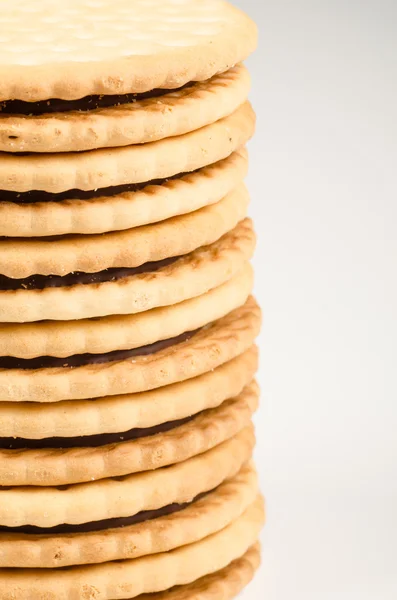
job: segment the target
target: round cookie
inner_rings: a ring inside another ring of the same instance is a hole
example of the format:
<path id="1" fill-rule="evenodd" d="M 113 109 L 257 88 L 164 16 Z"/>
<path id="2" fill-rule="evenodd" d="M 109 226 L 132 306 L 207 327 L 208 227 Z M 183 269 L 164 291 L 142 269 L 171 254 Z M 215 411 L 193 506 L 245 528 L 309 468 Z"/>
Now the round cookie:
<path id="1" fill-rule="evenodd" d="M 73 533 L 44 534 L 0 532 L 0 568 L 57 568 L 75 565 L 90 564 L 137 558 L 142 556 L 166 552 L 187 544 L 193 543 L 223 529 L 242 514 L 255 499 L 258 492 L 258 479 L 254 467 L 249 463 L 243 467 L 237 475 L 221 484 L 213 491 L 178 511 L 139 523 L 96 531 Z"/>
<path id="2" fill-rule="evenodd" d="M 192 212 L 220 201 L 242 183 L 248 171 L 248 156 L 246 150 L 239 150 L 223 160 L 193 172 L 170 179 L 152 183 L 113 189 L 107 192 L 77 193 L 51 194 L 41 192 L 22 194 L 12 201 L 6 201 L 7 193 L 0 194 L 0 237 L 40 237 L 70 234 L 96 234 L 129 229 L 162 221 L 180 215 Z"/>
<path id="3" fill-rule="evenodd" d="M 245 303 L 253 288 L 253 269 L 248 262 L 234 278 L 202 295 L 174 305 L 143 312 L 134 315 L 110 316 L 101 318 L 72 321 L 50 321 L 16 324 L 0 324 L 0 368 L 4 368 L 6 364 L 13 363 L 13 368 L 30 368 L 30 359 L 38 359 L 42 357 L 66 358 L 86 354 L 98 356 L 116 351 L 127 350 L 149 346 L 159 341 L 178 337 L 186 332 L 193 332 L 222 317 Z"/>
<path id="4" fill-rule="evenodd" d="M 48 403 L 32 402 L 0 402 L 0 438 L 39 440 L 47 438 L 64 438 L 97 436 L 103 434 L 116 434 L 124 430 L 152 428 L 161 424 L 185 419 L 190 416 L 219 406 L 234 395 L 239 395 L 254 377 L 258 366 L 258 349 L 254 345 L 250 349 L 228 362 L 198 377 L 146 392 L 86 400 L 78 400 Z"/>
<path id="5" fill-rule="evenodd" d="M 238 396 L 225 402 L 220 406 L 190 417 L 181 422 L 164 423 L 157 428 L 129 432 L 124 430 L 117 435 L 98 436 L 92 441 L 75 437 L 61 441 L 52 438 L 40 441 L 20 440 L 0 441 L 2 448 L 10 446 L 15 449 L 0 449 L 0 486 L 54 486 L 74 484 L 127 475 L 139 472 L 148 471 L 185 461 L 194 456 L 205 452 L 231 438 L 247 427 L 258 405 L 259 391 L 257 384 L 252 383 Z"/>
<path id="6" fill-rule="evenodd" d="M 114 186 L 127 185 L 167 178 L 204 167 L 226 158 L 234 152 L 243 148 L 254 133 L 255 125 L 255 114 L 248 101 L 229 116 L 193 132 L 147 144 L 95 150 L 84 152 L 75 152 L 55 154 L 19 154 L 1 153 L 0 158 L 0 191 L 0 196 L 4 197 L 7 191 L 16 193 L 6 195 L 8 199 L 20 200 L 20 194 L 34 190 L 58 193 L 73 190 L 90 191 Z"/>
<path id="7" fill-rule="evenodd" d="M 31 102 L 54 98 L 77 99 L 94 94 L 123 94 L 133 92 L 139 93 L 158 88 L 178 88 L 191 81 L 204 81 L 244 60 L 256 48 L 257 38 L 256 26 L 243 12 L 220 0 L 188 0 L 181 3 L 174 0 L 115 0 L 110 4 L 105 0 L 69 0 L 68 5 L 55 4 L 50 0 L 20 0 L 16 12 L 8 2 L 2 1 L 1 9 L 7 29 L 0 43 L 0 100 L 18 99 Z M 25 32 L 20 40 L 21 29 Z"/>
<path id="8" fill-rule="evenodd" d="M 21 239 L 17 238 L 4 238 L 0 240 L 0 274 L 10 278 L 25 278 L 35 275 L 67 275 L 74 272 L 93 273 L 112 268 L 138 267 L 144 264 L 180 256 L 214 242 L 231 230 L 246 216 L 249 200 L 247 189 L 242 185 L 219 202 L 191 213 L 172 218 L 163 222 L 122 231 L 113 232 L 101 235 Z"/>
<path id="9" fill-rule="evenodd" d="M 213 490 L 225 480 L 236 475 L 241 468 L 251 457 L 255 441 L 252 425 L 248 426 L 230 439 L 204 453 L 172 466 L 155 470 L 85 483 L 55 487 L 30 486 L 22 487 L 0 487 L 0 526 L 11 528 L 32 526 L 47 530 L 58 526 L 91 524 L 112 519 L 130 518 L 144 511 L 156 511 L 175 503 L 182 504 L 190 502 L 203 493 Z"/>
<path id="10" fill-rule="evenodd" d="M 247 100 L 250 87 L 250 77 L 247 69 L 240 64 L 224 73 L 218 74 L 209 80 L 192 84 L 177 90 L 165 93 L 155 92 L 149 97 L 119 96 L 108 99 L 104 107 L 101 107 L 102 98 L 73 102 L 58 101 L 58 106 L 38 106 L 15 102 L 0 106 L 0 151 L 11 152 L 43 152 L 47 153 L 79 151 L 146 143 L 180 135 L 199 129 L 231 114 Z M 26 110 L 26 114 L 19 113 Z"/>
<path id="11" fill-rule="evenodd" d="M 66 281 L 62 278 L 42 278 L 42 287 L 35 287 L 39 278 L 35 278 L 35 284 L 0 277 L 0 323 L 14 322 L 23 323 L 46 320 L 72 320 L 106 316 L 113 314 L 135 314 L 162 306 L 169 306 L 200 295 L 224 283 L 239 273 L 253 254 L 256 241 L 251 219 L 244 219 L 231 231 L 222 236 L 219 240 L 164 264 L 155 270 L 148 269 L 147 273 L 143 264 L 143 273 L 124 269 L 120 271 L 121 276 L 117 278 L 113 272 L 109 275 L 102 273 L 104 281 L 98 281 L 95 276 L 82 283 L 80 277 L 66 276 Z"/>
<path id="12" fill-rule="evenodd" d="M 63 400 L 75 400 L 141 392 L 164 386 L 198 376 L 218 367 L 245 352 L 253 343 L 259 332 L 261 321 L 260 309 L 251 296 L 244 305 L 215 322 L 200 330 L 184 342 L 170 345 L 154 353 L 101 364 L 88 364 L 74 368 L 0 369 L 0 397 L 2 401 L 27 402 L 55 402 Z"/>

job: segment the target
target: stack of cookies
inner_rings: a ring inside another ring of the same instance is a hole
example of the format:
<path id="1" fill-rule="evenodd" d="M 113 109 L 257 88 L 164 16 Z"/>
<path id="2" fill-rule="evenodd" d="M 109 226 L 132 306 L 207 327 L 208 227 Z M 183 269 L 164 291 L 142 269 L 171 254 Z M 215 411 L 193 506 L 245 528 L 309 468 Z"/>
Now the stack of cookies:
<path id="1" fill-rule="evenodd" d="M 0 86 L 0 600 L 191 600 L 225 600 L 235 597 L 251 579 L 259 561 L 258 539 L 264 513 L 252 457 L 254 438 L 251 420 L 258 403 L 256 338 L 260 325 L 260 312 L 252 296 L 253 274 L 249 261 L 256 245 L 253 227 L 247 216 L 249 197 L 243 181 L 247 171 L 246 144 L 254 132 L 255 118 L 247 99 L 251 80 L 242 62 L 256 47 L 256 28 L 246 16 L 221 0 L 72 0 L 59 4 L 49 0 L 1 0 Z"/>

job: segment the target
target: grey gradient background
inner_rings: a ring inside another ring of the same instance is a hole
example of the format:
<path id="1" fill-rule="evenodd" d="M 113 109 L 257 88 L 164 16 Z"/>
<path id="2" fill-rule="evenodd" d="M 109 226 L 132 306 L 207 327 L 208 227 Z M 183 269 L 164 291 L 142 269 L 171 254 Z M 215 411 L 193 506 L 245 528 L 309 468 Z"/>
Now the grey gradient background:
<path id="1" fill-rule="evenodd" d="M 391 600 L 397 598 L 397 484 L 396 303 L 397 211 L 396 207 L 397 71 L 397 3 L 392 1 L 324 0 L 233 0 L 259 23 L 261 41 L 259 50 L 249 63 L 255 81 L 251 98 L 259 117 L 256 139 L 250 144 L 252 209 L 260 242 L 256 257 L 257 294 L 264 309 L 261 378 L 264 405 L 257 419 L 258 447 L 257 458 L 268 505 L 268 523 L 264 535 L 264 563 L 260 574 L 241 600 Z"/>

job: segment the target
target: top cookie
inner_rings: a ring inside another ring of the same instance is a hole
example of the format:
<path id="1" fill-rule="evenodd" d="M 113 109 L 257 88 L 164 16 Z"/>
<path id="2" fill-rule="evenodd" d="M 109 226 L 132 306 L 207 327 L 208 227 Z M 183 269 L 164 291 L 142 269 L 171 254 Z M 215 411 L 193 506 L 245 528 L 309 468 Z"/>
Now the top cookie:
<path id="1" fill-rule="evenodd" d="M 88 95 L 141 93 L 158 88 L 176 89 L 192 81 L 202 81 L 228 69 L 243 60 L 255 49 L 257 36 L 255 24 L 243 13 L 222 0 L 111 0 L 69 0 L 63 3 L 50 0 L 0 0 L 3 29 L 0 40 L 0 100 L 18 99 L 33 102 L 55 98 L 74 100 Z"/>

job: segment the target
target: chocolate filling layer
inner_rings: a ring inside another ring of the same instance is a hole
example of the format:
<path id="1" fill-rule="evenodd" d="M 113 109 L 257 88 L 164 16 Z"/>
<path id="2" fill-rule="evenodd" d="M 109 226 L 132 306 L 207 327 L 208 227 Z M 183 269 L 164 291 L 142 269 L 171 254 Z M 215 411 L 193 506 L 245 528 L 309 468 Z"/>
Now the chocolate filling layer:
<path id="1" fill-rule="evenodd" d="M 70 287 L 76 285 L 84 285 L 95 284 L 118 281 L 118 280 L 140 274 L 155 272 L 178 260 L 179 257 L 173 257 L 153 262 L 149 262 L 134 268 L 111 268 L 95 273 L 73 272 L 64 276 L 50 275 L 46 276 L 42 275 L 33 275 L 29 277 L 21 279 L 15 279 L 0 275 L 0 291 L 14 291 L 22 289 L 31 290 L 42 290 L 48 288 Z"/>
<path id="2" fill-rule="evenodd" d="M 86 365 L 90 365 L 121 361 L 136 357 L 154 354 L 169 347 L 182 343 L 190 339 L 197 331 L 192 332 L 186 332 L 173 338 L 156 342 L 152 344 L 129 350 L 119 350 L 101 354 L 82 354 L 64 358 L 60 358 L 48 356 L 26 359 L 6 356 L 0 358 L 0 369 L 22 369 L 26 370 L 46 368 L 79 367 Z"/>
<path id="3" fill-rule="evenodd" d="M 55 193 L 38 190 L 34 190 L 23 192 L 4 190 L 0 190 L 0 202 L 13 202 L 17 204 L 30 204 L 42 202 L 55 202 L 69 200 L 89 200 L 102 197 L 110 197 L 127 193 L 131 193 L 140 191 L 150 186 L 160 186 L 169 181 L 178 179 L 183 177 L 188 173 L 181 173 L 165 178 L 152 180 L 145 182 L 106 187 L 87 191 L 76 189 L 71 189 L 59 193 Z"/>
<path id="4" fill-rule="evenodd" d="M 167 422 L 156 426 L 145 428 L 135 428 L 122 433 L 104 434 L 65 438 L 66 437 L 55 437 L 40 439 L 12 438 L 0 438 L 0 449 L 5 450 L 50 449 L 66 449 L 88 447 L 98 447 L 112 444 L 116 444 L 139 439 L 170 431 L 187 423 L 194 419 L 198 415 L 194 415 L 183 419 Z"/>
<path id="5" fill-rule="evenodd" d="M 174 503 L 157 510 L 143 511 L 131 517 L 110 519 L 92 522 L 76 525 L 64 524 L 49 528 L 43 528 L 29 525 L 18 527 L 9 528 L 9 527 L 0 526 L 0 533 L 6 533 L 42 535 L 85 533 L 101 531 L 105 530 L 125 527 L 173 514 L 181 511 L 206 496 L 209 492 L 198 495 L 192 502 L 181 504 Z"/>
<path id="6" fill-rule="evenodd" d="M 159 98 L 167 94 L 176 92 L 186 88 L 192 87 L 195 83 L 191 82 L 180 88 L 174 89 L 155 89 L 144 93 L 119 95 L 93 95 L 72 101 L 53 98 L 52 99 L 35 102 L 30 102 L 18 100 L 8 100 L 0 103 L 0 114 L 17 115 L 42 115 L 48 113 L 58 113 L 74 111 L 86 112 L 100 108 L 116 107 L 122 105 L 134 103 L 138 101 L 153 98 Z"/>

